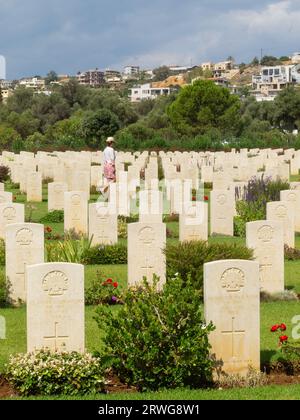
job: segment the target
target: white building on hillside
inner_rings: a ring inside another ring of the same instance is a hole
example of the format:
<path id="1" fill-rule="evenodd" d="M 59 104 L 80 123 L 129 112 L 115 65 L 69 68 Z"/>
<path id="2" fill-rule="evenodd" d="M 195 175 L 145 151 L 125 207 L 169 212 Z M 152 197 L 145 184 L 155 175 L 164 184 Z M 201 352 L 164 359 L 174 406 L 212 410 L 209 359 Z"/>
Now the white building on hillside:
<path id="1" fill-rule="evenodd" d="M 123 75 L 126 77 L 135 77 L 139 75 L 140 71 L 140 67 L 138 66 L 126 66 L 125 68 L 124 66 Z"/>
<path id="2" fill-rule="evenodd" d="M 35 90 L 37 91 L 41 91 L 45 90 L 45 85 L 46 87 L 45 81 L 44 79 L 37 77 L 34 77 L 30 78 L 24 78 L 19 81 L 19 86 L 22 86 L 26 88 L 30 88 Z"/>
<path id="3" fill-rule="evenodd" d="M 292 63 L 295 64 L 300 64 L 300 52 L 297 52 L 293 54 L 291 60 L 292 58 Z"/>
<path id="4" fill-rule="evenodd" d="M 166 96 L 170 95 L 171 91 L 171 89 L 166 87 L 162 88 L 152 87 L 152 83 L 149 83 L 145 84 L 136 86 L 131 89 L 130 90 L 130 98 L 131 102 L 139 102 L 143 100 L 154 99 L 158 98 L 157 97 L 165 95 Z"/>
<path id="5" fill-rule="evenodd" d="M 295 65 L 280 65 L 276 66 L 262 67 L 260 74 L 252 77 L 252 93 L 258 101 L 267 101 L 274 100 L 278 93 L 287 87 L 296 84 L 300 84 L 300 63 Z"/>

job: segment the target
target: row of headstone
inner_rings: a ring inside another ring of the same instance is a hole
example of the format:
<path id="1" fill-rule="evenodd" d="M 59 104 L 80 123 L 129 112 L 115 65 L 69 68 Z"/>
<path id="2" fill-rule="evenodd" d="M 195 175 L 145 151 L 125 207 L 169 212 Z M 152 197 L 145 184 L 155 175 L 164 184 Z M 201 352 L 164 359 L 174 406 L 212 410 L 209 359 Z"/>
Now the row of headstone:
<path id="1" fill-rule="evenodd" d="M 208 263 L 204 265 L 204 291 L 205 319 L 207 324 L 212 322 L 216 328 L 209 336 L 212 356 L 220 363 L 223 372 L 244 375 L 248 373 L 250 367 L 260 370 L 260 315 L 259 284 L 259 263 L 241 260 L 226 260 Z M 84 267 L 76 264 L 53 263 L 28 266 L 26 270 L 27 294 L 27 345 L 28 353 L 47 348 L 54 352 L 61 351 L 70 351 L 84 352 L 85 346 L 84 309 Z M 132 233 L 139 236 L 141 246 L 151 248 L 150 244 L 152 236 L 155 232 L 155 226 L 132 226 Z M 159 284 L 158 289 L 163 285 Z"/>

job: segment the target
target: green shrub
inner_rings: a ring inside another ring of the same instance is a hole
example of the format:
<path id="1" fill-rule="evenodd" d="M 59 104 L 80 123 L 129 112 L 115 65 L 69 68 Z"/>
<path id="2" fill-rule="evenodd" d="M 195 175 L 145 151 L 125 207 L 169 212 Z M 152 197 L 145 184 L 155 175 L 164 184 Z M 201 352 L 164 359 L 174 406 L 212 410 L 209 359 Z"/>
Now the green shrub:
<path id="1" fill-rule="evenodd" d="M 8 180 L 10 176 L 10 168 L 6 166 L 2 165 L 0 165 L 0 182 L 2 183 Z"/>
<path id="2" fill-rule="evenodd" d="M 5 242 L 4 240 L 0 238 L 0 266 L 5 266 Z"/>
<path id="3" fill-rule="evenodd" d="M 58 262 L 79 263 L 83 263 L 85 255 L 91 250 L 92 239 L 82 236 L 80 240 L 66 240 L 62 242 L 53 243 L 53 242 L 46 244 L 47 262 Z"/>
<path id="4" fill-rule="evenodd" d="M 177 214 L 172 214 L 164 216 L 164 223 L 180 222 L 179 221 L 179 215 Z"/>
<path id="5" fill-rule="evenodd" d="M 117 282 L 112 279 L 108 279 L 104 280 L 102 274 L 97 272 L 97 275 L 92 281 L 85 291 L 85 304 L 93 306 L 103 304 L 115 305 L 123 302 L 121 300 L 122 296 L 122 292 L 120 288 L 119 282 Z"/>
<path id="6" fill-rule="evenodd" d="M 99 358 L 93 357 L 89 354 L 69 353 L 51 353 L 48 351 L 42 351 L 32 354 L 22 354 L 11 357 L 6 370 L 6 378 L 14 388 L 24 396 L 35 395 L 81 395 L 102 392 L 104 389 L 104 371 Z"/>
<path id="7" fill-rule="evenodd" d="M 292 248 L 287 245 L 286 244 L 284 249 L 285 255 L 285 259 L 290 260 L 288 261 L 293 261 L 300 260 L 300 250 L 293 248 Z"/>
<path id="8" fill-rule="evenodd" d="M 124 221 L 120 219 L 119 221 L 118 219 L 118 237 L 123 239 L 127 239 L 127 225 L 126 221 Z"/>
<path id="9" fill-rule="evenodd" d="M 9 288 L 10 288 L 8 283 L 4 272 L 1 272 L 0 275 L 0 308 L 5 308 L 10 306 L 9 293 Z"/>
<path id="10" fill-rule="evenodd" d="M 162 293 L 158 293 L 155 285 L 152 287 L 145 282 L 143 287 L 129 290 L 125 297 L 124 305 L 117 314 L 113 314 L 106 306 L 98 306 L 96 319 L 101 330 L 105 330 L 106 334 L 104 341 L 104 354 L 111 355 L 111 363 L 117 374 L 125 383 L 134 385 L 141 391 L 188 386 L 196 388 L 204 386 L 212 380 L 213 363 L 209 356 L 209 348 L 208 335 L 215 328 L 210 324 L 205 326 L 202 316 L 199 293 L 189 281 L 183 283 L 179 277 L 168 281 Z"/>
<path id="11" fill-rule="evenodd" d="M 237 214 L 239 215 L 234 218 L 234 235 L 240 237 L 246 237 L 246 223 L 258 220 L 266 220 L 266 215 L 265 206 L 261 206 L 259 202 L 249 203 L 245 201 L 238 201 L 236 204 Z"/>
<path id="12" fill-rule="evenodd" d="M 87 265 L 120 265 L 127 264 L 127 246 L 116 244 L 118 245 L 106 246 L 101 246 L 93 247 L 85 252 L 83 256 L 83 263 Z"/>
<path id="13" fill-rule="evenodd" d="M 246 233 L 246 223 L 258 220 L 266 220 L 266 207 L 268 202 L 276 201 L 280 201 L 280 191 L 290 189 L 290 184 L 279 179 L 266 178 L 263 176 L 257 178 L 255 177 L 250 180 L 241 195 L 236 194 L 237 201 L 236 206 L 238 216 L 234 220 L 234 230 L 235 236 L 245 237 Z"/>
<path id="14" fill-rule="evenodd" d="M 202 293 L 203 291 L 203 264 L 209 262 L 230 259 L 241 259 L 248 260 L 253 257 L 253 252 L 244 246 L 240 246 L 235 244 L 230 245 L 226 244 L 209 244 L 204 241 L 194 241 L 190 242 L 185 242 L 177 244 L 168 244 L 165 251 L 167 263 L 167 277 L 172 278 L 177 272 L 183 280 L 190 277 L 194 287 Z"/>
<path id="15" fill-rule="evenodd" d="M 298 361 L 299 365 L 299 369 L 300 367 L 300 342 L 299 340 L 297 341 L 293 341 L 286 343 L 288 344 L 283 345 L 281 350 L 285 360 L 290 361 Z"/>
<path id="16" fill-rule="evenodd" d="M 64 222 L 64 211 L 58 210 L 57 210 L 47 213 L 47 215 L 40 219 L 40 223 L 60 223 Z"/>

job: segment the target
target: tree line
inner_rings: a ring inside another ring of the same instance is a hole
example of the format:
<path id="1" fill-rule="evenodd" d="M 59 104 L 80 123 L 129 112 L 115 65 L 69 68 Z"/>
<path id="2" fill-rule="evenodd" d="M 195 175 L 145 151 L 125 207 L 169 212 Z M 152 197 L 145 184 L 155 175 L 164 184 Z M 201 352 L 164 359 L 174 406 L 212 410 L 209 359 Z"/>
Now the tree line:
<path id="1" fill-rule="evenodd" d="M 219 150 L 231 147 L 291 147 L 300 148 L 300 136 L 292 135 L 293 130 L 300 129 L 300 91 L 292 87 L 283 90 L 273 102 L 256 102 L 255 98 L 232 95 L 227 88 L 217 86 L 210 80 L 199 80 L 167 96 L 132 104 L 124 93 L 107 89 L 95 89 L 79 85 L 77 81 L 73 79 L 61 86 L 53 85 L 51 95 L 37 94 L 32 90 L 20 87 L 15 89 L 13 96 L 9 97 L 5 105 L 0 99 L 0 150 L 12 150 L 17 152 L 21 150 L 35 151 L 40 150 L 95 150 L 103 147 L 106 137 L 113 135 L 117 138 L 119 150 L 159 149 L 200 150 Z"/>

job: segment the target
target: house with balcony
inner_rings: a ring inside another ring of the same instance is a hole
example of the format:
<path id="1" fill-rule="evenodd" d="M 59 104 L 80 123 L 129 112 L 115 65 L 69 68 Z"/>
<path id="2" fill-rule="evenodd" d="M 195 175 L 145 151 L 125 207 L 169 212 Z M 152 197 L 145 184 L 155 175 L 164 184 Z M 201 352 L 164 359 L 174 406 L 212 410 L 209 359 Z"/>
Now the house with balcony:
<path id="1" fill-rule="evenodd" d="M 83 85 L 93 87 L 98 87 L 102 86 L 105 82 L 104 77 L 104 72 L 103 72 L 96 68 L 96 69 L 83 72 L 78 72 L 76 76 L 77 80 L 80 85 Z"/>
<path id="2" fill-rule="evenodd" d="M 255 97 L 257 101 L 270 101 L 274 100 L 279 93 L 284 89 L 291 85 L 300 84 L 300 63 L 295 65 L 280 65 L 276 66 L 262 67 L 260 74 L 252 76 L 252 89 L 251 93 Z"/>
<path id="3" fill-rule="evenodd" d="M 138 77 L 140 73 L 140 67 L 138 66 L 125 66 L 123 72 L 123 78 L 128 79 L 134 78 L 138 78 Z"/>
<path id="4" fill-rule="evenodd" d="M 170 95 L 171 91 L 171 87 L 156 87 L 152 85 L 154 84 L 149 83 L 141 85 L 138 85 L 130 89 L 130 94 L 129 96 L 132 103 L 140 102 L 144 100 L 155 99 L 160 96 L 166 96 Z"/>
<path id="5" fill-rule="evenodd" d="M 39 93 L 44 91 L 46 87 L 46 83 L 45 80 L 39 77 L 34 77 L 30 78 L 24 78 L 19 81 L 19 86 L 25 87 L 26 88 L 35 90 L 38 94 Z"/>
<path id="6" fill-rule="evenodd" d="M 234 69 L 234 62 L 232 61 L 224 61 L 222 62 L 216 63 L 213 67 L 213 75 L 215 78 L 226 77 L 226 74 L 230 71 Z"/>

